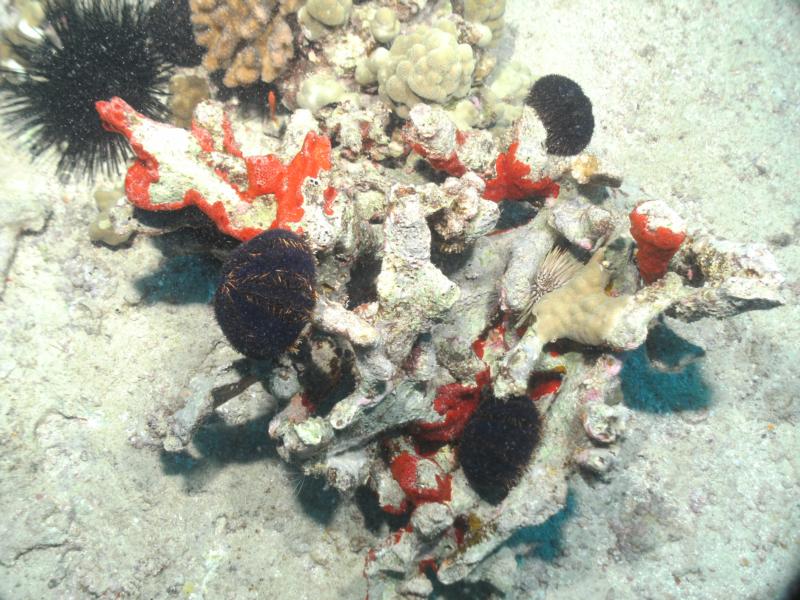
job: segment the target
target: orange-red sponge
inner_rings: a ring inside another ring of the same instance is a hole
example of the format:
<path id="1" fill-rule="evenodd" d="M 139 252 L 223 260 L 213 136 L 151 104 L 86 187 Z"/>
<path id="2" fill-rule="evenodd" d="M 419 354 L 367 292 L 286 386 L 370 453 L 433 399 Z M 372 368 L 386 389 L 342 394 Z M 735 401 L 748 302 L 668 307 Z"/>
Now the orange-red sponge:
<path id="1" fill-rule="evenodd" d="M 665 202 L 658 200 L 651 200 L 639 204 L 629 215 L 631 223 L 630 233 L 638 245 L 637 259 L 640 275 L 645 282 L 649 284 L 663 277 L 667 270 L 670 261 L 686 237 L 684 220 L 671 208 Z"/>

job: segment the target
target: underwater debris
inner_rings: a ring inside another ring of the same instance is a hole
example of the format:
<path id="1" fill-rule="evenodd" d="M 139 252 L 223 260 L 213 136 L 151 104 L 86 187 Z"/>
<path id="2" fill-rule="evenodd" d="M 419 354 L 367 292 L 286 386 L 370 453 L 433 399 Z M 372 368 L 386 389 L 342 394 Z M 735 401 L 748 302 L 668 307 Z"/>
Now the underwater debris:
<path id="1" fill-rule="evenodd" d="M 295 341 L 309 320 L 315 301 L 315 264 L 313 255 L 299 236 L 285 230 L 269 230 L 255 237 L 233 250 L 222 267 L 222 278 L 214 298 L 214 308 L 217 321 L 231 345 L 245 356 L 261 359 L 278 357 Z"/>
<path id="2" fill-rule="evenodd" d="M 59 154 L 57 169 L 62 176 L 77 173 L 92 177 L 97 170 L 113 174 L 128 155 L 126 141 L 108 133 L 97 119 L 95 102 L 121 95 L 141 113 L 154 118 L 164 118 L 166 111 L 163 88 L 169 77 L 169 60 L 149 42 L 148 17 L 142 1 L 114 0 L 53 0 L 46 3 L 43 27 L 49 28 L 50 33 L 34 40 L 10 44 L 25 70 L 7 76 L 0 89 L 3 93 L 0 111 L 11 129 L 28 140 L 30 153 L 35 157 L 54 151 Z"/>

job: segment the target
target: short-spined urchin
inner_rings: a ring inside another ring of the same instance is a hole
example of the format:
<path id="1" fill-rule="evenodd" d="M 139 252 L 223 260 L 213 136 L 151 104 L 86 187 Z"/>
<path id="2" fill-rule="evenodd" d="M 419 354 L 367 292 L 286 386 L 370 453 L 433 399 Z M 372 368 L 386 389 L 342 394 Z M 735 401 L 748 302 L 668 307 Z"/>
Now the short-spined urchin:
<path id="1" fill-rule="evenodd" d="M 46 0 L 44 34 L 38 41 L 11 45 L 26 71 L 10 76 L 2 86 L 3 95 L 0 110 L 10 128 L 26 140 L 34 157 L 53 149 L 60 154 L 57 169 L 62 175 L 80 169 L 90 176 L 99 168 L 109 172 L 117 171 L 121 160 L 127 155 L 127 145 L 124 139 L 104 130 L 95 110 L 95 102 L 119 96 L 148 117 L 161 118 L 167 113 L 161 92 L 168 79 L 168 62 L 147 38 L 147 14 L 142 0 Z"/>
<path id="2" fill-rule="evenodd" d="M 551 74 L 538 79 L 533 85 L 525 102 L 535 110 L 547 133 L 545 145 L 548 153 L 556 155 L 569 156 L 579 154 L 588 144 L 594 131 L 594 120 L 591 101 L 583 92 L 580 86 L 572 80 L 561 75 Z"/>
<path id="3" fill-rule="evenodd" d="M 460 440 L 458 452 L 460 464 L 472 488 L 486 501 L 495 504 L 501 501 L 516 484 L 527 466 L 540 437 L 540 417 L 534 402 L 526 396 L 516 396 L 504 399 L 497 399 L 489 389 L 485 387 L 482 402 L 467 422 Z"/>
<path id="4" fill-rule="evenodd" d="M 235 349 L 246 356 L 259 359 L 274 358 L 285 352 L 297 338 L 309 319 L 316 300 L 314 288 L 316 269 L 313 255 L 303 240 L 292 232 L 276 229 L 266 231 L 241 245 L 231 252 L 222 269 L 222 279 L 214 299 L 215 316 L 224 334 Z"/>
<path id="5" fill-rule="evenodd" d="M 571 255 L 567 249 L 556 245 L 546 256 L 538 270 L 532 284 L 528 300 L 521 311 L 515 326 L 517 328 L 529 325 L 532 318 L 534 307 L 544 295 L 557 289 L 569 281 L 583 265 Z"/>

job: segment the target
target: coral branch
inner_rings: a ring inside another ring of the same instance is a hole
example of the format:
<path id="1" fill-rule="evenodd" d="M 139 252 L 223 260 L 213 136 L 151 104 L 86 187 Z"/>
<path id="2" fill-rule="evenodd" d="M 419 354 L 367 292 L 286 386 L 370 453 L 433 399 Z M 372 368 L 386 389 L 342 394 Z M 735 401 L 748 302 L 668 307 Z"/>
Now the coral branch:
<path id="1" fill-rule="evenodd" d="M 219 104 L 203 103 L 196 112 L 191 133 L 183 129 L 155 122 L 138 113 L 120 98 L 96 103 L 96 107 L 105 128 L 126 136 L 137 157 L 126 176 L 126 193 L 132 204 L 147 210 L 175 210 L 194 205 L 210 217 L 222 232 L 244 241 L 270 228 L 283 228 L 299 232 L 302 228 L 305 198 L 302 189 L 307 178 L 315 177 L 331 168 L 331 148 L 329 139 L 313 132 L 307 133 L 301 151 L 286 166 L 273 154 L 244 157 L 234 136 L 231 125 Z M 328 199 L 334 197 L 333 187 L 325 190 Z"/>

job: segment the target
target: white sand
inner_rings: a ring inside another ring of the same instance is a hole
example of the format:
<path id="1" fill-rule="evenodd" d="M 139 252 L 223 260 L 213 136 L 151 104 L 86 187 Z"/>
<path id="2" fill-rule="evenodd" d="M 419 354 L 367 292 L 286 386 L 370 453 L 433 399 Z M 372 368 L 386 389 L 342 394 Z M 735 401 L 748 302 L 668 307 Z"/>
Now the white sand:
<path id="1" fill-rule="evenodd" d="M 54 213 L 44 233 L 21 238 L 0 308 L 0 499 L 0 598 L 364 598 L 362 572 L 365 550 L 387 531 L 366 531 L 360 510 L 346 502 L 331 504 L 310 483 L 299 493 L 265 435 L 270 405 L 249 411 L 233 402 L 226 419 L 203 430 L 195 457 L 165 457 L 129 444 L 153 409 L 179 393 L 218 337 L 206 300 L 214 266 L 198 256 L 180 257 L 182 239 L 160 244 L 140 237 L 132 249 L 114 251 L 89 244 L 86 230 L 95 213 L 90 196 L 39 197 Z M 640 356 L 629 361 L 626 392 L 692 407 L 679 413 L 638 409 L 617 470 L 606 485 L 573 477 L 570 510 L 527 537 L 542 542 L 535 553 L 518 537 L 511 546 L 523 556 L 508 597 L 560 599 L 775 598 L 800 557 L 800 381 L 797 374 L 800 309 L 792 306 L 724 321 L 672 326 L 708 354 L 684 374 L 660 377 L 636 372 Z M 516 34 L 514 53 L 540 74 L 561 73 L 578 81 L 593 101 L 598 125 L 594 144 L 612 154 L 627 178 L 675 207 L 689 223 L 701 221 L 722 237 L 769 242 L 796 292 L 800 287 L 800 204 L 794 179 L 800 172 L 800 5 L 789 1 L 602 2 L 509 0 L 509 29 Z M 27 167 L 8 151 L 2 152 L 6 178 Z"/>

